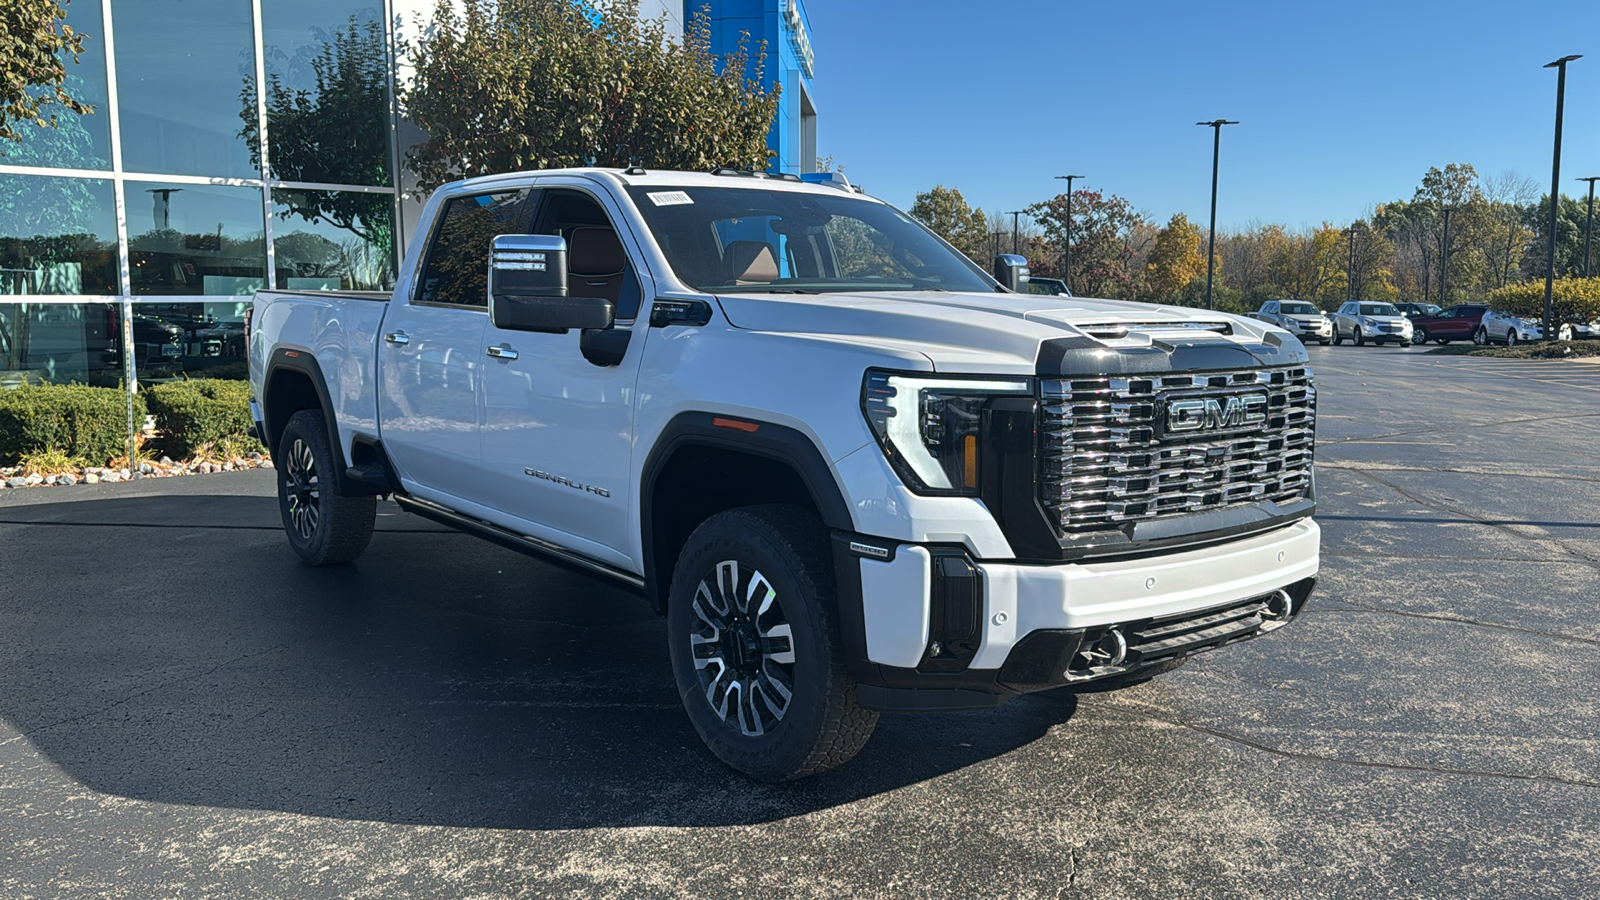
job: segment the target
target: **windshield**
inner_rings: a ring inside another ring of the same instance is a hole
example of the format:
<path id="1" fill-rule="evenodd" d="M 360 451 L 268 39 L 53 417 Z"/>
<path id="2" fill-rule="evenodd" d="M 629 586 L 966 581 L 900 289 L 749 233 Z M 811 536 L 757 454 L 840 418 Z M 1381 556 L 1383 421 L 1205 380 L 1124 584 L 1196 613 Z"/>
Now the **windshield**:
<path id="1" fill-rule="evenodd" d="M 1360 315 L 1373 316 L 1399 316 L 1400 314 L 1396 307 L 1391 304 L 1385 303 L 1365 303 L 1360 305 Z"/>
<path id="2" fill-rule="evenodd" d="M 849 196 L 750 188 L 672 187 L 632 186 L 628 190 L 679 279 L 695 289 L 713 293 L 808 293 L 925 290 L 995 292 L 999 288 L 971 263 L 903 213 L 885 204 Z"/>
<path id="3" fill-rule="evenodd" d="M 1282 303 L 1280 306 L 1280 311 L 1285 314 L 1304 315 L 1314 315 L 1319 312 L 1318 308 L 1308 303 Z"/>

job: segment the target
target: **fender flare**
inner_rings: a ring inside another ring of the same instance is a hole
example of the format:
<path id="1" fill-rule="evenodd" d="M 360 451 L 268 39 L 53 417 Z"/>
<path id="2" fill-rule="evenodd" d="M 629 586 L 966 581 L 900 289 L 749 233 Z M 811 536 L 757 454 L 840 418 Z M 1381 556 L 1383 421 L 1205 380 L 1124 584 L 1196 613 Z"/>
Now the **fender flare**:
<path id="1" fill-rule="evenodd" d="M 274 350 L 267 364 L 262 384 L 261 410 L 265 431 L 263 442 L 269 444 L 268 452 L 276 452 L 276 443 L 286 422 L 274 421 L 270 392 L 275 377 L 279 372 L 286 371 L 304 375 L 312 384 L 338 464 L 333 474 L 339 494 L 347 496 L 371 493 L 365 486 L 355 485 L 346 476 L 347 460 L 340 435 L 332 401 L 321 369 L 315 358 L 308 351 L 279 348 Z"/>

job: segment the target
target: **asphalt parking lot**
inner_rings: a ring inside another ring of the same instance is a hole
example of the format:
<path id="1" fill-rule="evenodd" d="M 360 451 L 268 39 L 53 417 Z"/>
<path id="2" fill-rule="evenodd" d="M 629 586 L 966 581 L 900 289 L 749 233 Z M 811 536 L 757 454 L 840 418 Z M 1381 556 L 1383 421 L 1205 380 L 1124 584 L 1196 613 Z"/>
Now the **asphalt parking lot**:
<path id="1" fill-rule="evenodd" d="M 664 626 L 639 599 L 386 508 L 370 552 L 351 567 L 313 571 L 297 565 L 279 532 L 270 471 L 0 494 L 0 896 L 1096 897 L 1600 897 L 1600 452 L 1600 365 L 1429 356 L 1419 349 L 1311 347 L 1320 387 L 1319 491 L 1324 575 L 1307 614 L 1274 636 L 1200 657 L 1173 674 L 1119 693 L 1032 695 L 990 713 L 885 716 L 866 750 L 848 767 L 795 785 L 755 786 L 721 767 L 701 746 L 678 706 L 667 666 Z"/>

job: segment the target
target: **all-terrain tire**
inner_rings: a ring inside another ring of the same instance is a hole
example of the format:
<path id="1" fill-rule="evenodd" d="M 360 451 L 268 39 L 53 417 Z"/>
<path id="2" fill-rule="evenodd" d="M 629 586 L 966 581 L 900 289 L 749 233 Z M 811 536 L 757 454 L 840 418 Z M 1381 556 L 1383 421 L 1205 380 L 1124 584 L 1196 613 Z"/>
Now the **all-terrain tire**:
<path id="1" fill-rule="evenodd" d="M 674 679 L 692 725 L 715 756 L 753 779 L 776 783 L 805 777 L 842 764 L 855 756 L 873 732 L 879 713 L 861 707 L 845 663 L 826 528 L 813 513 L 795 506 L 766 505 L 727 510 L 706 520 L 690 536 L 676 565 L 668 601 L 668 639 Z"/>
<path id="2" fill-rule="evenodd" d="M 376 496 L 347 497 L 340 494 L 335 473 L 338 460 L 320 410 L 300 410 L 291 416 L 279 441 L 275 462 L 282 519 L 292 549 L 307 565 L 322 566 L 346 563 L 360 556 L 369 545 L 375 524 Z"/>

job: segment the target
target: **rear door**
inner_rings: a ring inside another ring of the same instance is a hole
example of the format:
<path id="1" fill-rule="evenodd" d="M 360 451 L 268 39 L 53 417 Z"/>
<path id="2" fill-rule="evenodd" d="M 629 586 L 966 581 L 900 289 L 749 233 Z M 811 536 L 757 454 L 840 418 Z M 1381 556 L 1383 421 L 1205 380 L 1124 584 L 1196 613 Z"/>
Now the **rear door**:
<path id="1" fill-rule="evenodd" d="M 420 497 L 460 509 L 462 500 L 478 493 L 479 433 L 482 423 L 480 383 L 484 368 L 484 333 L 487 323 L 487 270 L 490 241 L 495 234 L 525 232 L 532 216 L 526 188 L 462 194 L 445 199 L 408 298 L 397 295 L 391 302 L 378 343 L 379 400 L 384 448 L 408 491 Z"/>

